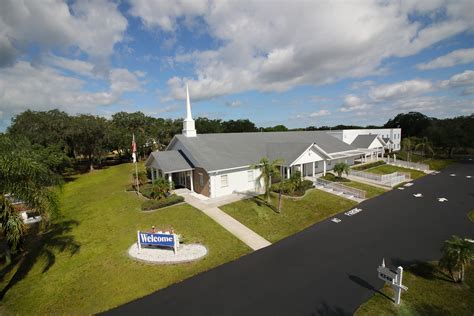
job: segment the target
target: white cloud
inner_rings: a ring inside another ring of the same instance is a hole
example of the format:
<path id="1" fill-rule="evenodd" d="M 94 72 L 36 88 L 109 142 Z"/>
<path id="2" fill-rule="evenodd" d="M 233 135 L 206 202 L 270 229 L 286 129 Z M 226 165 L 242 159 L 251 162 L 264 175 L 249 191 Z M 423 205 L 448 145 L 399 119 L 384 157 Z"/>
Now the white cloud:
<path id="1" fill-rule="evenodd" d="M 78 49 L 91 57 L 101 60 L 107 58 L 113 51 L 115 44 L 123 40 L 123 34 L 128 24 L 126 19 L 119 11 L 115 2 L 101 0 L 77 1 L 68 5 L 65 1 L 57 0 L 46 0 L 42 1 L 28 0 L 21 1 L 13 0 L 0 1 L 0 66 L 10 66 L 20 53 L 26 52 L 30 44 L 38 45 L 39 49 L 66 48 Z"/>
<path id="2" fill-rule="evenodd" d="M 315 112 L 310 113 L 309 116 L 312 117 L 318 117 L 325 116 L 330 114 L 330 111 L 323 109 Z"/>
<path id="3" fill-rule="evenodd" d="M 450 79 L 442 81 L 439 84 L 440 87 L 445 88 L 457 87 L 462 86 L 466 86 L 470 85 L 474 86 L 474 71 L 470 70 L 467 70 L 462 73 L 457 74 L 453 75 Z"/>
<path id="4" fill-rule="evenodd" d="M 134 74 L 125 69 L 111 69 L 109 78 L 102 80 L 109 84 L 109 88 L 94 92 L 85 91 L 86 81 L 62 73 L 60 69 L 45 65 L 33 66 L 29 63 L 20 60 L 11 67 L 5 68 L 0 72 L 0 99 L 1 111 L 8 116 L 28 109 L 37 110 L 48 110 L 52 108 L 58 108 L 70 113 L 97 113 L 99 107 L 123 103 L 122 94 L 126 92 L 139 90 L 141 86 L 140 82 Z M 64 61 L 66 66 L 75 65 L 74 61 Z"/>
<path id="5" fill-rule="evenodd" d="M 421 3 L 362 1 L 346 2 L 338 1 L 332 2 L 316 1 L 276 2 L 269 6 L 266 1 L 248 1 L 244 4 L 236 1 L 197 1 L 153 2 L 142 0 L 132 0 L 131 5 L 131 14 L 140 18 L 147 27 L 167 32 L 175 32 L 183 19 L 185 25 L 193 32 L 205 31 L 220 44 L 215 49 L 187 52 L 176 57 L 174 63 L 184 62 L 195 68 L 192 77 L 172 77 L 168 82 L 171 98 L 184 99 L 184 83 L 189 82 L 192 98 L 200 100 L 243 91 L 284 91 L 303 84 L 321 85 L 347 78 L 355 78 L 380 73 L 382 61 L 390 56 L 401 57 L 415 54 L 431 45 L 461 32 L 474 30 L 474 21 L 470 15 L 472 4 L 470 0 L 452 2 L 428 1 Z M 422 16 L 432 23 L 422 23 L 412 20 L 413 16 Z"/>
<path id="6" fill-rule="evenodd" d="M 370 105 L 366 103 L 359 97 L 355 95 L 350 94 L 346 96 L 344 100 L 343 105 L 340 109 L 341 112 L 351 112 L 357 110 L 361 110 L 370 107 Z"/>
<path id="7" fill-rule="evenodd" d="M 389 100 L 408 97 L 417 95 L 425 93 L 430 91 L 434 88 L 432 82 L 425 80 L 415 79 L 411 80 L 403 81 L 391 84 L 380 85 L 375 87 L 370 90 L 369 95 L 373 100 L 380 101 Z"/>
<path id="8" fill-rule="evenodd" d="M 241 101 L 237 100 L 233 101 L 227 101 L 226 104 L 228 107 L 232 107 L 236 108 L 237 107 L 241 107 L 243 105 Z"/>
<path id="9" fill-rule="evenodd" d="M 426 63 L 421 63 L 416 65 L 417 68 L 423 70 L 428 70 L 442 68 L 452 67 L 452 66 L 474 62 L 474 48 L 467 49 L 461 49 L 453 51 L 448 54 L 439 57 Z"/>
<path id="10" fill-rule="evenodd" d="M 360 81 L 354 82 L 350 85 L 350 89 L 355 90 L 371 86 L 375 85 L 375 82 L 372 80 L 366 80 L 364 81 Z"/>

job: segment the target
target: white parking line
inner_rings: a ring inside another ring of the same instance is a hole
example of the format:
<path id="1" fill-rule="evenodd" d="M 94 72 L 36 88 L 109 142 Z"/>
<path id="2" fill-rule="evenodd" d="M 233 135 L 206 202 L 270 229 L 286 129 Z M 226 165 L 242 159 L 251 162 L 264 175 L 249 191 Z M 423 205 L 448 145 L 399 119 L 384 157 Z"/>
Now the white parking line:
<path id="1" fill-rule="evenodd" d="M 469 175 L 465 177 L 469 179 L 473 177 Z"/>
<path id="2" fill-rule="evenodd" d="M 351 210 L 344 213 L 345 215 L 350 216 L 354 215 L 362 211 L 363 210 L 359 208 L 355 208 Z"/>
<path id="3" fill-rule="evenodd" d="M 450 174 L 451 177 L 455 177 L 457 175 L 453 173 L 454 174 Z"/>
<path id="4" fill-rule="evenodd" d="M 414 197 L 419 198 L 423 197 L 424 196 L 420 193 L 416 193 L 418 194 L 413 194 Z"/>
<path id="5" fill-rule="evenodd" d="M 409 187 L 413 185 L 413 184 L 414 183 L 411 182 L 407 183 L 403 186 L 408 187 Z"/>
<path id="6" fill-rule="evenodd" d="M 449 200 L 443 197 L 442 198 L 438 198 L 439 203 L 440 202 L 445 202 Z"/>
<path id="7" fill-rule="evenodd" d="M 398 187 L 398 190 L 404 190 L 406 188 L 402 187 Z"/>
<path id="8" fill-rule="evenodd" d="M 339 223 L 342 221 L 338 218 L 334 218 L 330 220 L 335 223 Z"/>

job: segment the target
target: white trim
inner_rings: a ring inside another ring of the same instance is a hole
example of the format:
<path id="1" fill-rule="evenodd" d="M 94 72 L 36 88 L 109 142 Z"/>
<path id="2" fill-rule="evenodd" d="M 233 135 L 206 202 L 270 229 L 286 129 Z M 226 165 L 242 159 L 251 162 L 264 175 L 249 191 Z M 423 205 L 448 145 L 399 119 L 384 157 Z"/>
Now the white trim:
<path id="1" fill-rule="evenodd" d="M 250 168 L 251 165 L 247 165 L 245 166 L 235 167 L 224 169 L 213 170 L 207 171 L 208 174 L 212 173 L 216 173 L 224 171 L 240 169 L 245 168 Z M 259 163 L 257 166 L 260 165 Z"/>
<path id="2" fill-rule="evenodd" d="M 291 164 L 289 164 L 290 167 L 294 165 L 294 163 L 298 160 L 310 149 L 316 144 L 313 143 L 301 153 Z"/>

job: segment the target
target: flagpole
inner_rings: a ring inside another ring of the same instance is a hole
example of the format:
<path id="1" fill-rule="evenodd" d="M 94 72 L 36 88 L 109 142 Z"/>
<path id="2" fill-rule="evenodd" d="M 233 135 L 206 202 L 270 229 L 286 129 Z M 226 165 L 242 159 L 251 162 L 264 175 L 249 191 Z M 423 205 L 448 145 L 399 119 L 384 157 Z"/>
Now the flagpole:
<path id="1" fill-rule="evenodd" d="M 134 133 L 132 133 L 132 155 L 133 163 L 135 164 L 136 180 L 137 195 L 139 195 L 139 188 L 138 169 L 138 165 L 136 151 L 136 145 Z"/>

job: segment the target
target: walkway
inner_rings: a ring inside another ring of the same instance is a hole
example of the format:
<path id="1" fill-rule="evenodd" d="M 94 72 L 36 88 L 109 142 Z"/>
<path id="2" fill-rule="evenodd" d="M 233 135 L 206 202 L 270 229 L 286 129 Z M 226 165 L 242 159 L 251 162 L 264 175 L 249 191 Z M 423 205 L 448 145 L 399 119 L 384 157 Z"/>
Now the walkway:
<path id="1" fill-rule="evenodd" d="M 367 200 L 357 206 L 363 211 L 348 216 L 343 213 L 336 215 L 342 221 L 335 223 L 329 218 L 275 244 L 203 273 L 144 297 L 109 311 L 109 315 L 151 314 L 156 312 L 178 316 L 185 315 L 352 315 L 357 308 L 383 286 L 383 281 L 378 278 L 376 269 L 384 257 L 389 268 L 395 268 L 399 265 L 405 267 L 418 260 L 427 261 L 440 259 L 442 242 L 454 234 L 474 240 L 473 223 L 466 217 L 474 202 L 474 164 L 453 164 L 438 174 L 423 177 L 413 181 L 413 185 L 403 190 L 392 190 L 376 198 Z M 443 196 L 449 201 L 441 203 L 437 200 Z M 423 193 L 423 198 L 414 198 L 415 193 Z M 410 294 L 410 289 L 401 299 Z M 393 304 L 387 299 L 386 304 Z"/>
<path id="2" fill-rule="evenodd" d="M 179 190 L 175 190 L 176 194 L 183 196 L 187 203 L 200 210 L 211 218 L 255 251 L 271 245 L 271 243 L 218 208 L 220 206 L 240 200 L 251 197 L 250 195 L 242 194 L 234 194 L 222 198 L 212 199 L 207 199 L 186 189 Z"/>

